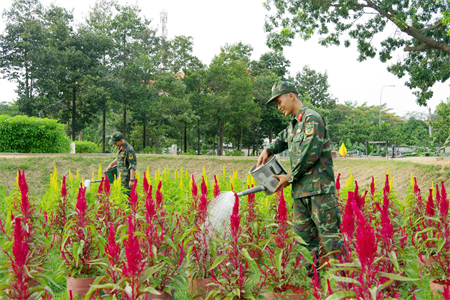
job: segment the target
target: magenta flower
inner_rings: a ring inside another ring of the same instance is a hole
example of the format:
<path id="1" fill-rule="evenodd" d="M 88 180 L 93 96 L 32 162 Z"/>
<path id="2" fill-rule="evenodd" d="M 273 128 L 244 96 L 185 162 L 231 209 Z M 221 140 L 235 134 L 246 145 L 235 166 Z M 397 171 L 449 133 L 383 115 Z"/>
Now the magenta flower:
<path id="1" fill-rule="evenodd" d="M 231 232 L 233 237 L 237 237 L 239 233 L 240 225 L 239 205 L 239 198 L 235 192 L 235 203 L 234 203 L 232 215 L 230 217 L 230 224 Z"/>
<path id="2" fill-rule="evenodd" d="M 99 195 L 103 193 L 104 177 L 102 177 L 101 182 L 97 191 L 97 192 Z"/>
<path id="3" fill-rule="evenodd" d="M 109 179 L 105 172 L 104 190 L 104 191 L 107 197 L 109 197 L 110 193 L 111 193 L 111 189 Z"/>
<path id="4" fill-rule="evenodd" d="M 384 193 L 388 193 L 389 195 L 390 191 L 389 180 L 389 176 L 390 175 L 386 174 L 386 177 L 384 189 Z"/>
<path id="5" fill-rule="evenodd" d="M 252 222 L 255 218 L 254 208 L 255 198 L 255 194 L 249 194 L 247 200 L 248 204 L 248 208 L 249 212 L 248 222 Z M 253 185 L 252 186 L 253 188 Z"/>
<path id="6" fill-rule="evenodd" d="M 419 191 L 419 186 L 418 186 L 416 177 L 414 177 L 414 193 L 417 194 L 420 190 Z"/>
<path id="7" fill-rule="evenodd" d="M 281 193 L 279 202 L 278 207 L 278 221 L 281 222 L 285 223 L 287 220 L 287 211 L 286 204 L 284 196 L 283 189 L 281 189 Z"/>
<path id="8" fill-rule="evenodd" d="M 87 223 L 86 216 L 86 212 L 88 207 L 85 196 L 86 188 L 79 187 L 79 192 L 77 197 L 76 212 L 78 220 L 78 225 L 81 227 L 85 227 Z"/>
<path id="9" fill-rule="evenodd" d="M 204 177 L 202 177 L 203 179 L 201 185 L 201 191 L 202 195 L 203 195 L 207 196 L 207 188 L 206 183 Z"/>
<path id="10" fill-rule="evenodd" d="M 356 217 L 357 224 L 356 235 L 356 250 L 360 260 L 363 272 L 370 273 L 371 267 L 377 255 L 377 242 L 374 230 L 358 208 L 354 203 L 353 207 Z"/>
<path id="11" fill-rule="evenodd" d="M 115 234 L 113 224 L 114 223 L 110 222 L 110 227 L 109 231 L 108 242 L 105 246 L 105 252 L 108 256 L 108 260 L 109 260 L 111 266 L 114 266 L 118 263 L 120 255 L 120 248 L 116 242 L 115 239 Z"/>
<path id="12" fill-rule="evenodd" d="M 67 196 L 66 178 L 64 175 L 63 178 L 61 188 L 61 196 L 64 198 L 68 197 Z"/>
<path id="13" fill-rule="evenodd" d="M 128 218 L 128 239 L 124 240 L 124 245 L 126 258 L 126 262 L 123 263 L 123 272 L 126 277 L 135 278 L 139 276 L 143 268 L 145 263 L 142 258 L 142 254 L 140 250 L 140 245 L 137 237 L 134 236 L 135 229 L 132 221 L 132 217 L 130 215 Z"/>
<path id="14" fill-rule="evenodd" d="M 219 196 L 220 195 L 220 191 L 218 182 L 217 177 L 218 176 L 214 175 L 215 184 L 214 185 L 214 189 L 213 193 L 215 198 Z"/>
<path id="15" fill-rule="evenodd" d="M 156 203 L 159 208 L 163 207 L 162 206 L 163 200 L 163 196 L 161 190 L 162 186 L 162 182 L 160 181 L 158 185 L 158 186 L 155 197 L 156 197 Z"/>
<path id="16" fill-rule="evenodd" d="M 449 199 L 447 198 L 447 194 L 444 186 L 444 182 L 442 180 L 441 185 L 441 194 L 440 211 L 441 217 L 444 222 L 447 218 L 449 210 Z"/>
<path id="17" fill-rule="evenodd" d="M 196 198 L 198 194 L 198 190 L 194 177 L 194 175 L 192 175 L 192 186 L 191 190 L 193 198 L 196 199 Z"/>
<path id="18" fill-rule="evenodd" d="M 348 196 L 347 200 L 342 217 L 341 230 L 342 233 L 347 240 L 347 241 L 351 241 L 353 238 L 353 236 L 355 228 L 355 218 L 353 210 L 353 192 L 348 192 Z"/>
<path id="19" fill-rule="evenodd" d="M 14 241 L 12 249 L 12 252 L 14 256 L 14 261 L 12 261 L 12 265 L 14 273 L 18 275 L 24 273 L 24 268 L 27 263 L 27 255 L 28 257 L 29 246 L 26 240 L 27 233 L 23 228 L 21 224 L 21 218 L 15 218 L 14 231 Z"/>
<path id="20" fill-rule="evenodd" d="M 383 207 L 381 210 L 381 238 L 385 241 L 386 251 L 392 251 L 391 247 L 393 246 L 393 241 L 394 231 L 390 216 L 389 215 L 389 211 L 390 201 L 387 195 L 388 194 L 384 194 L 383 203 Z"/>
<path id="21" fill-rule="evenodd" d="M 205 194 L 203 194 L 200 196 L 200 200 L 198 206 L 198 214 L 200 223 L 204 223 L 206 221 L 207 215 L 207 208 L 209 203 Z"/>
<path id="22" fill-rule="evenodd" d="M 149 192 L 149 185 L 148 181 L 146 177 L 146 173 L 144 171 L 143 187 L 144 195 L 145 193 L 146 197 Z"/>
<path id="23" fill-rule="evenodd" d="M 433 217 L 435 214 L 435 210 L 433 198 L 432 191 L 434 190 L 430 189 L 429 188 L 429 193 L 428 200 L 426 204 L 426 214 L 431 217 Z"/>
<path id="24" fill-rule="evenodd" d="M 440 185 L 436 184 L 436 207 L 439 211 L 440 210 L 441 196 L 439 190 L 439 186 Z"/>
<path id="25" fill-rule="evenodd" d="M 372 180 L 370 186 L 370 192 L 372 196 L 372 200 L 376 191 L 375 182 L 374 178 L 372 175 Z"/>
<path id="26" fill-rule="evenodd" d="M 131 190 L 129 200 L 130 206 L 134 214 L 136 212 L 138 208 L 138 197 L 136 189 L 137 183 L 137 179 L 135 179 L 134 184 Z"/>
<path id="27" fill-rule="evenodd" d="M 146 219 L 149 224 L 153 222 L 152 221 L 156 214 L 156 211 L 154 202 L 152 198 L 152 194 L 151 192 L 147 194 L 147 198 L 145 203 L 146 211 Z"/>
<path id="28" fill-rule="evenodd" d="M 340 178 L 341 174 L 339 173 L 336 179 L 335 186 L 336 186 L 336 190 L 338 190 L 339 192 L 340 188 Z"/>
<path id="29" fill-rule="evenodd" d="M 21 174 L 19 170 L 19 186 L 21 194 L 21 205 L 20 209 L 23 217 L 23 222 L 27 224 L 28 224 L 32 214 L 31 205 L 28 196 L 28 186 L 25 177 L 24 169 Z"/>
<path id="30" fill-rule="evenodd" d="M 359 209 L 363 209 L 363 208 L 365 205 L 365 198 L 367 194 L 367 190 L 363 196 L 359 195 L 359 187 L 357 181 L 355 181 L 355 188 L 353 197 L 354 201 L 357 205 Z"/>

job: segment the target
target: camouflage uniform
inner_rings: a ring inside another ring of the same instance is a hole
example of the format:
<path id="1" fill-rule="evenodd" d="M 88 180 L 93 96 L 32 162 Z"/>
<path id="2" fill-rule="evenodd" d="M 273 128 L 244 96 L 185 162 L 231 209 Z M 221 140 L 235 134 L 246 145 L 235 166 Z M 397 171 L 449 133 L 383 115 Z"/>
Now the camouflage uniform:
<path id="1" fill-rule="evenodd" d="M 276 154 L 288 149 L 291 163 L 291 171 L 287 176 L 288 181 L 292 184 L 292 196 L 294 200 L 294 231 L 308 243 L 307 247 L 314 256 L 319 254 L 319 238 L 323 239 L 323 244 L 327 252 L 341 249 L 342 240 L 334 235 L 340 232 L 341 218 L 335 193 L 335 183 L 331 147 L 325 120 L 320 114 L 304 105 L 292 120 L 287 128 L 278 135 L 277 139 L 266 147 L 269 152 Z M 272 91 L 273 97 L 268 103 L 275 99 L 285 91 L 291 89 L 291 92 L 298 93 L 292 83 L 284 81 L 275 85 Z"/>
<path id="2" fill-rule="evenodd" d="M 128 191 L 125 192 L 128 196 L 130 191 L 129 185 L 130 177 L 130 169 L 137 170 L 137 160 L 134 148 L 126 142 L 118 151 L 117 156 L 117 170 L 121 175 L 121 183 L 123 187 Z M 123 139 L 122 133 L 116 132 L 111 135 L 110 145 L 114 143 Z"/>

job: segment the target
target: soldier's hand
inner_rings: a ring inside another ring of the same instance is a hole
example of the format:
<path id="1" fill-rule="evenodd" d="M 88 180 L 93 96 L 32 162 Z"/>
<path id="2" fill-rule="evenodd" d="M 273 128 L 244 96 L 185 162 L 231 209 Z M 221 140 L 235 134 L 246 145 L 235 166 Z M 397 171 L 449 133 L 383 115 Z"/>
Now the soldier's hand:
<path id="1" fill-rule="evenodd" d="M 269 153 L 265 148 L 260 155 L 258 159 L 257 166 L 258 167 L 265 164 L 266 163 L 269 156 Z"/>
<path id="2" fill-rule="evenodd" d="M 106 171 L 110 170 L 112 168 L 111 165 L 108 165 L 107 169 L 106 167 Z"/>
<path id="3" fill-rule="evenodd" d="M 134 182 L 133 181 L 129 181 L 128 185 L 129 185 L 130 188 L 133 188 Z"/>
<path id="4" fill-rule="evenodd" d="M 281 188 L 285 188 L 285 187 L 289 186 L 290 183 L 289 182 L 286 175 L 271 175 L 274 177 L 278 179 L 279 181 L 279 183 L 275 189 L 274 192 L 278 192 Z"/>

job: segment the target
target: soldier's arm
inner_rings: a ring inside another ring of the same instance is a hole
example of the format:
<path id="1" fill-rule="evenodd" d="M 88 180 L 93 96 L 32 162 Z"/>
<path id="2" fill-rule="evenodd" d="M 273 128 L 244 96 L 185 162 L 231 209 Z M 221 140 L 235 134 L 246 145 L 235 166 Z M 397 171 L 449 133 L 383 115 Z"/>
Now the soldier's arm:
<path id="1" fill-rule="evenodd" d="M 287 138 L 288 134 L 288 128 L 286 128 L 286 129 L 279 133 L 276 139 L 270 144 L 265 147 L 270 153 L 275 154 L 282 152 L 288 148 Z"/>
<path id="2" fill-rule="evenodd" d="M 129 163 L 129 169 L 132 170 L 136 171 L 137 169 L 137 159 L 134 150 L 129 150 L 127 155 L 127 159 Z M 131 172 L 130 175 L 131 177 Z"/>
<path id="3" fill-rule="evenodd" d="M 111 162 L 107 168 L 107 170 L 111 169 L 113 166 L 117 165 L 117 157 L 115 160 Z"/>
<path id="4" fill-rule="evenodd" d="M 301 177 L 315 164 L 322 154 L 325 135 L 324 124 L 322 119 L 317 117 L 313 115 L 308 115 L 305 120 L 303 131 L 305 135 L 302 143 L 299 149 L 299 158 L 297 162 L 288 176 L 288 181 L 292 183 L 292 181 Z M 306 126 L 313 126 L 312 134 L 307 134 Z"/>

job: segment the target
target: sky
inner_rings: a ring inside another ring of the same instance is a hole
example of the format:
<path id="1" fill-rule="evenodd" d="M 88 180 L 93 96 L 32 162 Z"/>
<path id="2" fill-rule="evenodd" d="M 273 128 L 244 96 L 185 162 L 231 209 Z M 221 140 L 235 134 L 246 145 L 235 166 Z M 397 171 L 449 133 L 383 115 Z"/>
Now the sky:
<path id="1" fill-rule="evenodd" d="M 251 45 L 254 49 L 252 59 L 258 59 L 264 53 L 270 51 L 266 44 L 266 34 L 263 29 L 265 17 L 268 13 L 263 6 L 264 0 L 145 0 L 130 1 L 119 0 L 121 4 L 137 4 L 142 10 L 142 15 L 152 20 L 152 27 L 157 28 L 160 22 L 160 12 L 164 10 L 168 13 L 167 29 L 169 38 L 181 35 L 192 36 L 194 41 L 193 54 L 199 58 L 204 64 L 209 64 L 214 56 L 220 53 L 220 46 L 241 42 Z M 372 59 L 362 62 L 357 61 L 358 54 L 355 47 L 346 48 L 342 46 L 324 47 L 319 45 L 316 38 L 306 41 L 296 38 L 291 47 L 284 48 L 284 55 L 291 63 L 290 72 L 293 76 L 307 65 L 312 69 L 322 73 L 327 72 L 331 95 L 338 99 L 338 104 L 347 101 L 380 106 L 380 101 L 398 115 L 402 116 L 409 112 L 419 112 L 428 113 L 428 107 L 421 107 L 416 104 L 416 99 L 411 90 L 405 86 L 406 78 L 400 79 L 387 71 L 388 64 L 381 63 L 378 58 Z M 52 3 L 74 11 L 75 23 L 82 23 L 94 1 L 78 0 L 41 0 L 42 5 L 47 6 Z M 441 101 L 445 101 L 450 95 L 450 80 L 444 83 L 438 83 L 432 88 L 434 95 L 432 99 L 428 101 L 428 106 L 434 111 L 436 107 Z M 15 91 L 16 85 L 4 79 L 0 79 L 0 101 L 14 101 L 16 97 Z M 11 6 L 13 0 L 0 0 L 0 12 Z M 393 62 L 404 57 L 403 50 L 394 54 Z M 0 25 L 0 32 L 4 33 L 5 21 L 1 18 Z M 395 34 L 394 29 L 389 34 Z M 396 85 L 391 87 L 386 85 Z"/>

